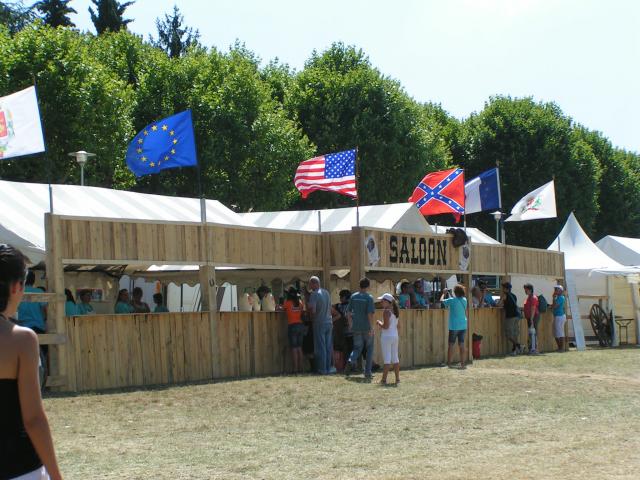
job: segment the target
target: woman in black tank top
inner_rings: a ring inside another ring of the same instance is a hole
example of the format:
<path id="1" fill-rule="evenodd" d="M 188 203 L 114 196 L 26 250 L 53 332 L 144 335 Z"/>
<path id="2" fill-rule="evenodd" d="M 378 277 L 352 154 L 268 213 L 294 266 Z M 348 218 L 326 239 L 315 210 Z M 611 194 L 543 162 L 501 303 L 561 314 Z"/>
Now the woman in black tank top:
<path id="1" fill-rule="evenodd" d="M 58 468 L 47 418 L 44 412 L 40 392 L 38 372 L 39 350 L 36 334 L 31 330 L 17 326 L 12 320 L 23 296 L 26 265 L 26 260 L 20 251 L 8 245 L 0 244 L 0 480 L 15 479 L 49 479 L 58 480 L 62 478 Z"/>

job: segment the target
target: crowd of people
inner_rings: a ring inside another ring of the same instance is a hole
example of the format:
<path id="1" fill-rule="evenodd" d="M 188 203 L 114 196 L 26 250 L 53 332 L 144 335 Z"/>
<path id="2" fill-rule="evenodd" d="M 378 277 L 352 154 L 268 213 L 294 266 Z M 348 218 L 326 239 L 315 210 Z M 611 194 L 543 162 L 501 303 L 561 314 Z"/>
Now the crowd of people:
<path id="1" fill-rule="evenodd" d="M 164 303 L 164 297 L 160 292 L 153 295 L 154 306 L 153 311 L 147 303 L 143 301 L 143 290 L 139 287 L 135 287 L 130 294 L 127 289 L 122 289 L 118 291 L 117 298 L 113 309 L 113 313 L 118 314 L 145 313 L 166 313 L 170 312 Z M 90 315 L 96 312 L 91 304 L 92 294 L 90 289 L 81 290 L 78 295 L 79 301 L 75 300 L 72 293 L 69 289 L 65 289 L 66 300 L 65 307 L 65 316 L 75 316 Z"/>
<path id="2" fill-rule="evenodd" d="M 409 308 L 444 308 L 449 310 L 449 330 L 447 364 L 451 366 L 457 343 L 459 351 L 460 368 L 466 368 L 467 298 L 465 286 L 458 284 L 452 290 L 444 288 L 435 302 L 430 302 L 424 292 L 424 280 L 418 279 L 412 284 L 406 281 L 400 282 L 396 295 L 386 293 L 376 299 L 382 311 L 382 318 L 374 319 L 376 301 L 368 292 L 371 282 L 366 278 L 361 279 L 359 291 L 353 293 L 346 289 L 339 292 L 339 302 L 331 306 L 329 292 L 321 287 L 319 278 L 314 276 L 309 280 L 308 289 L 299 290 L 294 287 L 289 288 L 286 297 L 278 308 L 287 314 L 289 340 L 294 374 L 304 371 L 305 357 L 313 358 L 312 370 L 320 374 L 343 373 L 350 374 L 361 367 L 365 378 L 371 379 L 373 371 L 380 368 L 373 360 L 375 328 L 379 328 L 383 360 L 383 374 L 381 383 L 386 383 L 388 373 L 393 369 L 399 382 L 399 363 L 398 352 L 400 311 Z M 564 288 L 560 285 L 555 285 L 552 304 L 548 304 L 543 295 L 535 296 L 533 284 L 525 283 L 523 308 L 519 308 L 517 298 L 509 282 L 503 282 L 499 300 L 494 299 L 485 282 L 481 280 L 472 288 L 471 296 L 473 308 L 500 307 L 504 312 L 504 334 L 511 345 L 511 355 L 517 355 L 526 352 L 533 355 L 541 352 L 538 343 L 541 313 L 552 307 L 554 316 L 553 329 L 558 351 L 564 351 L 566 347 L 564 328 L 566 322 Z M 523 318 L 527 320 L 528 342 L 526 349 L 520 342 L 521 322 Z"/>

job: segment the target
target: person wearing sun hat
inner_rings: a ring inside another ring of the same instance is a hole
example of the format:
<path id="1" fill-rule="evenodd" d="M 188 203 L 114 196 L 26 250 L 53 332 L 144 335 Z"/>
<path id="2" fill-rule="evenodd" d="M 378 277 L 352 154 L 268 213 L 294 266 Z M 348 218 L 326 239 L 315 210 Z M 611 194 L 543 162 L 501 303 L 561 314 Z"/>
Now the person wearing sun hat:
<path id="1" fill-rule="evenodd" d="M 554 335 L 558 348 L 558 352 L 565 352 L 565 337 L 564 328 L 566 321 L 564 288 L 560 285 L 556 285 L 554 288 L 552 309 L 554 317 L 554 321 L 553 325 Z"/>
<path id="2" fill-rule="evenodd" d="M 393 367 L 396 383 L 397 385 L 400 381 L 399 375 L 400 369 L 398 350 L 399 343 L 398 324 L 399 310 L 398 305 L 394 297 L 390 293 L 386 293 L 376 299 L 382 303 L 383 310 L 383 320 L 378 320 L 377 324 L 382 330 L 380 337 L 384 364 L 382 378 L 380 382 L 383 385 L 387 383 L 387 377 L 389 370 Z"/>

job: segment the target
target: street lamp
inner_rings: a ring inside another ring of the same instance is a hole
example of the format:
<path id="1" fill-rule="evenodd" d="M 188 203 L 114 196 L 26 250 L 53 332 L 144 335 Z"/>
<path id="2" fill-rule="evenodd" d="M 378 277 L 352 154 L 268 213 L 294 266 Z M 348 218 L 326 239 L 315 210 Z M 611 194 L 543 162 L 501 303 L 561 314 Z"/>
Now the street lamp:
<path id="1" fill-rule="evenodd" d="M 492 213 L 492 214 L 496 222 L 496 239 L 499 243 L 500 241 L 500 221 L 503 215 L 501 211 L 496 211 Z"/>
<path id="2" fill-rule="evenodd" d="M 95 157 L 97 154 L 87 152 L 82 150 L 81 151 L 69 153 L 69 156 L 75 157 L 76 161 L 79 165 L 81 170 L 81 186 L 84 186 L 84 167 L 89 157 Z"/>

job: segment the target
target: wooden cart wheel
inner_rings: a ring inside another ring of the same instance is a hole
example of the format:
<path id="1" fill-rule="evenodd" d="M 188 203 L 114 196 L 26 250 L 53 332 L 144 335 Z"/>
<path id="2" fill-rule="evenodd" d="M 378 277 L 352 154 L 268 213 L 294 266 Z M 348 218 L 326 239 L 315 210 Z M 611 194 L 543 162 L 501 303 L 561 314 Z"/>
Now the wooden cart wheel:
<path id="1" fill-rule="evenodd" d="M 612 331 L 609 317 L 599 304 L 594 304 L 591 308 L 589 317 L 594 332 L 598 339 L 600 346 L 604 347 L 611 346 L 612 342 Z"/>

